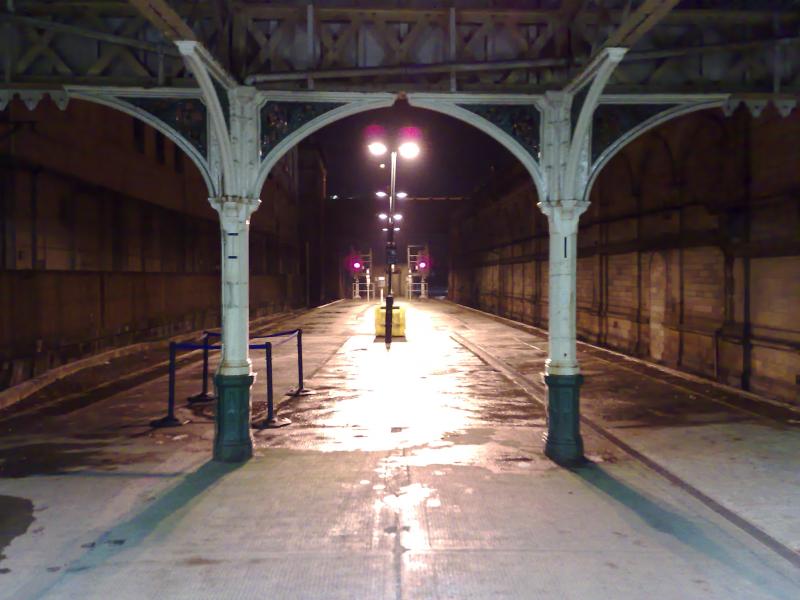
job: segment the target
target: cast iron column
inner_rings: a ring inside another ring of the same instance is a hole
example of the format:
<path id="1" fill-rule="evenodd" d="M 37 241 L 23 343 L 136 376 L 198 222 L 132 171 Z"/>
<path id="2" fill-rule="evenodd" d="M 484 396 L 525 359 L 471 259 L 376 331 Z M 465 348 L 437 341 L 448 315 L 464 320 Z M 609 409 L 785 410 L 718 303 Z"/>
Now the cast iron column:
<path id="1" fill-rule="evenodd" d="M 572 465 L 580 463 L 583 459 L 583 444 L 580 432 L 579 390 L 583 381 L 576 356 L 576 304 L 577 242 L 578 219 L 588 203 L 573 201 L 550 201 L 539 204 L 548 218 L 549 228 L 549 295 L 548 310 L 549 354 L 546 362 L 545 381 L 548 387 L 548 429 L 545 441 L 545 454 L 559 464 Z"/>
<path id="2" fill-rule="evenodd" d="M 261 202 L 257 199 L 225 196 L 211 201 L 220 214 L 222 245 L 222 360 L 214 378 L 218 400 L 213 456 L 215 460 L 227 462 L 243 462 L 252 456 L 253 443 L 250 431 L 250 389 L 255 379 L 249 355 L 249 218 Z"/>

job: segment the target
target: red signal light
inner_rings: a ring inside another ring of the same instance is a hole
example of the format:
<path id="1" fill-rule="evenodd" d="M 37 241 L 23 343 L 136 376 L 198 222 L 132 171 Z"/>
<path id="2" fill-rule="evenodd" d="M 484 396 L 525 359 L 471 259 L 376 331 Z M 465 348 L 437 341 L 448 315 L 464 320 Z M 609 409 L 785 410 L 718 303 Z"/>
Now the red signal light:
<path id="1" fill-rule="evenodd" d="M 360 270 L 362 266 L 360 262 L 358 261 L 354 261 L 352 264 L 354 270 Z"/>
<path id="2" fill-rule="evenodd" d="M 420 261 L 418 265 L 418 268 L 421 269 L 425 269 L 427 266 L 427 262 L 425 261 Z"/>

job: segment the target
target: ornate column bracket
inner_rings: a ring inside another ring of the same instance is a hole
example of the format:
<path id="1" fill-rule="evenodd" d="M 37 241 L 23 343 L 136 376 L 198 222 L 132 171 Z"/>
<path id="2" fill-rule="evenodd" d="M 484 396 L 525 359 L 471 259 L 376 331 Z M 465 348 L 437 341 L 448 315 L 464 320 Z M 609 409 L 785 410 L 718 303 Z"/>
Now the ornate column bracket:
<path id="1" fill-rule="evenodd" d="M 536 103 L 516 105 L 490 104 L 461 104 L 462 107 L 474 113 L 490 122 L 519 142 L 531 155 L 535 160 L 539 160 L 541 152 L 541 113 Z"/>
<path id="2" fill-rule="evenodd" d="M 257 175 L 250 183 L 250 195 L 257 195 L 264 183 L 270 171 L 281 158 L 294 146 L 306 137 L 324 126 L 349 116 L 365 111 L 393 106 L 397 96 L 389 93 L 366 93 L 303 91 L 299 92 L 279 91 L 258 91 L 257 95 L 258 99 L 259 138 L 256 151 L 261 158 Z"/>
<path id="3" fill-rule="evenodd" d="M 672 119 L 697 111 L 714 108 L 721 108 L 724 112 L 730 98 L 728 94 L 634 94 L 630 95 L 604 95 L 594 113 L 591 131 L 591 168 L 588 181 L 583 196 L 588 199 L 592 187 L 603 167 L 624 147 L 639 136 L 653 128 Z"/>
<path id="4" fill-rule="evenodd" d="M 260 108 L 260 156 L 264 157 L 283 140 L 307 123 L 320 116 L 343 105 L 341 102 L 311 101 L 299 102 L 267 100 Z"/>
<path id="5" fill-rule="evenodd" d="M 593 165 L 604 151 L 628 133 L 657 116 L 668 111 L 676 105 L 667 103 L 616 104 L 601 103 L 595 110 L 592 126 L 591 141 L 591 157 Z"/>
<path id="6" fill-rule="evenodd" d="M 438 112 L 468 123 L 493 138 L 515 156 L 531 175 L 540 198 L 545 196 L 544 188 L 545 184 L 540 162 L 542 154 L 542 114 L 543 96 L 536 94 L 502 94 L 480 95 L 467 93 L 453 94 L 413 92 L 408 94 L 408 101 L 413 106 Z"/>
<path id="7" fill-rule="evenodd" d="M 180 40 L 175 42 L 187 66 L 194 75 L 203 96 L 209 116 L 210 127 L 213 134 L 214 150 L 219 152 L 221 188 L 224 193 L 230 195 L 237 195 L 236 183 L 238 179 L 236 175 L 228 123 L 229 116 L 223 106 L 229 106 L 229 98 L 224 98 L 225 94 L 237 85 L 199 42 L 187 40 Z"/>
<path id="8" fill-rule="evenodd" d="M 197 167 L 203 178 L 212 196 L 220 192 L 209 167 L 208 158 L 209 145 L 206 108 L 197 91 L 183 88 L 142 88 L 100 87 L 77 85 L 66 85 L 57 89 L 10 88 L 0 89 L 0 110 L 4 110 L 15 96 L 21 100 L 28 110 L 34 111 L 47 96 L 59 110 L 67 110 L 70 100 L 79 100 L 102 105 L 132 116 L 157 130 L 177 145 Z"/>
<path id="9" fill-rule="evenodd" d="M 585 88 L 587 89 L 579 110 L 577 120 L 571 129 L 572 133 L 566 164 L 562 191 L 563 197 L 570 198 L 582 197 L 582 193 L 588 181 L 590 167 L 589 150 L 589 141 L 592 118 L 604 88 L 614 70 L 626 54 L 628 48 L 605 48 L 578 78 L 566 88 L 565 92 L 572 102 L 577 94 Z"/>

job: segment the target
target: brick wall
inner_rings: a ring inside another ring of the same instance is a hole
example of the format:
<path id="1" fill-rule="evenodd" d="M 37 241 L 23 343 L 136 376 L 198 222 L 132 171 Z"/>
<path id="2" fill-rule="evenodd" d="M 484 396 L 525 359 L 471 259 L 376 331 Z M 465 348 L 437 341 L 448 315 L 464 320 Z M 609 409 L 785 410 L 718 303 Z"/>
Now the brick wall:
<path id="1" fill-rule="evenodd" d="M 717 110 L 691 114 L 663 125 L 633 141 L 603 169 L 592 191 L 592 206 L 581 219 L 577 283 L 577 326 L 579 338 L 792 403 L 800 403 L 800 147 L 800 115 L 796 110 L 786 119 L 769 110 L 755 120 L 743 109 L 727 119 Z M 547 312 L 547 222 L 535 206 L 537 196 L 525 173 L 519 168 L 486 185 L 459 214 L 452 232 L 455 255 L 449 294 L 456 301 L 546 328 Z"/>
<path id="2" fill-rule="evenodd" d="M 31 113 L 17 100 L 0 114 L 0 390 L 38 374 L 52 367 L 112 347 L 220 325 L 220 244 L 218 218 L 209 205 L 207 188 L 192 162 L 156 131 L 115 110 L 79 101 L 71 102 L 63 112 L 45 100 Z M 251 311 L 255 317 L 305 303 L 303 268 L 306 253 L 299 235 L 295 152 L 288 155 L 272 172 L 261 195 L 264 201 L 251 222 Z"/>

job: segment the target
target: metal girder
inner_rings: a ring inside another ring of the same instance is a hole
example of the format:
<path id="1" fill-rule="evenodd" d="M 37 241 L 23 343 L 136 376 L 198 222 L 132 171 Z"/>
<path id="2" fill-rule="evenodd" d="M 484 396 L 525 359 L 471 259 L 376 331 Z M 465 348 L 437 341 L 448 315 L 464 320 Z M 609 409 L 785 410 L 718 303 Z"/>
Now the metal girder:
<path id="1" fill-rule="evenodd" d="M 603 47 L 620 47 L 631 48 L 678 4 L 681 0 L 645 0 L 636 10 L 623 20 L 605 42 Z"/>
<path id="2" fill-rule="evenodd" d="M 602 3 L 566 0 L 552 8 L 530 10 L 441 8 L 431 0 L 429 7 L 409 9 L 387 1 L 378 8 L 337 8 L 327 4 L 269 3 L 218 0 L 200 3 L 159 0 L 109 0 L 63 1 L 17 0 L 0 10 L 0 64 L 6 86 L 82 84 L 90 85 L 173 86 L 194 85 L 169 40 L 183 39 L 201 42 L 220 69 L 241 81 L 247 79 L 263 88 L 288 89 L 523 92 L 532 93 L 561 89 L 590 61 L 596 50 L 612 43 L 626 48 L 636 43 L 607 85 L 613 92 L 796 92 L 800 87 L 800 44 L 796 44 L 800 11 L 682 8 L 672 0 L 646 0 L 630 11 L 623 0 Z"/>
<path id="3" fill-rule="evenodd" d="M 165 0 L 128 0 L 132 5 L 170 41 L 176 41 L 180 40 L 191 41 L 197 41 L 194 31 L 187 25 Z"/>

